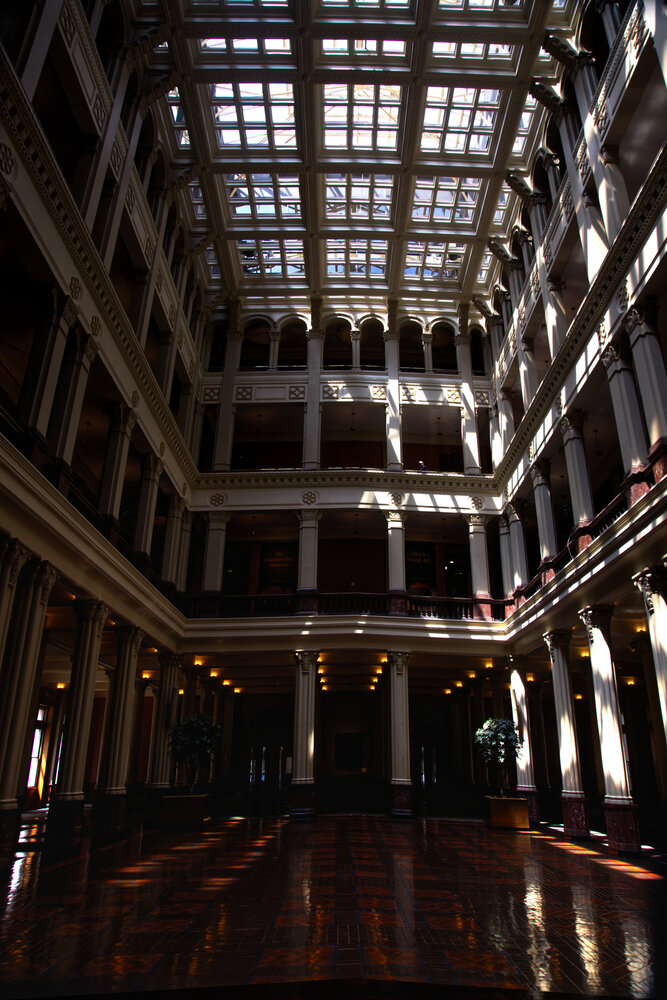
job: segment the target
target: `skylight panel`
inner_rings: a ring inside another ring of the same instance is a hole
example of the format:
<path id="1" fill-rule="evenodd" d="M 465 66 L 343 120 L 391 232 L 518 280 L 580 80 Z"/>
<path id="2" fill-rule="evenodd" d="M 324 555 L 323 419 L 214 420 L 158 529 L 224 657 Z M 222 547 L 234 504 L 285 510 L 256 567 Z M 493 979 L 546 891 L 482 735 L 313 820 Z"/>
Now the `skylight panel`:
<path id="1" fill-rule="evenodd" d="M 477 178 L 464 178 L 419 176 L 416 181 L 415 191 L 412 209 L 412 219 L 417 222 L 426 223 L 440 222 L 447 223 L 454 221 L 461 222 L 473 222 L 481 180 Z"/>
<path id="2" fill-rule="evenodd" d="M 322 7 L 348 8 L 352 10 L 374 8 L 377 10 L 388 10 L 409 7 L 410 0 L 321 0 Z"/>
<path id="3" fill-rule="evenodd" d="M 497 115 L 495 108 L 499 105 L 500 94 L 498 90 L 463 87 L 450 88 L 430 85 L 427 89 L 427 101 L 424 114 L 421 147 L 422 151 L 435 151 L 461 154 L 468 153 L 484 153 L 489 152 Z"/>
<path id="4" fill-rule="evenodd" d="M 407 52 L 407 42 L 397 39 L 386 39 L 380 40 L 364 38 L 351 39 L 343 38 L 323 38 L 320 43 L 322 55 L 337 59 L 346 59 L 352 63 L 369 58 L 383 62 L 388 60 L 405 59 Z"/>
<path id="5" fill-rule="evenodd" d="M 207 213 L 202 190 L 200 186 L 199 182 L 189 182 L 188 187 L 196 220 L 207 220 Z"/>
<path id="6" fill-rule="evenodd" d="M 221 277 L 221 272 L 216 252 L 213 244 L 209 244 L 205 251 L 205 257 L 210 273 L 212 279 L 217 279 Z"/>
<path id="7" fill-rule="evenodd" d="M 292 55 L 292 44 L 290 38 L 264 38 L 246 37 L 240 38 L 232 37 L 230 38 L 208 38 L 200 40 L 200 49 L 205 52 L 224 52 L 231 56 L 254 57 L 285 55 Z"/>
<path id="8" fill-rule="evenodd" d="M 250 278 L 279 277 L 305 277 L 305 265 L 302 239 L 246 239 L 237 241 L 243 275 Z"/>
<path id="9" fill-rule="evenodd" d="M 325 176 L 326 192 L 325 212 L 328 219 L 389 221 L 391 217 L 391 209 L 393 185 L 393 177 L 389 175 L 356 175 L 331 173 Z"/>
<path id="10" fill-rule="evenodd" d="M 299 219 L 301 215 L 301 207 L 299 181 L 296 175 L 276 175 L 268 173 L 227 173 L 224 178 L 229 207 L 233 218 L 240 220 L 247 219 L 259 220 L 268 218 L 290 220 Z"/>
<path id="11" fill-rule="evenodd" d="M 245 83 L 216 83 L 211 86 L 212 109 L 218 141 L 220 148 L 239 147 L 255 150 L 262 148 L 271 151 L 297 148 L 293 90 L 291 83 Z"/>
<path id="12" fill-rule="evenodd" d="M 323 85 L 324 145 L 326 149 L 342 149 L 368 151 L 393 151 L 397 149 L 402 87 L 398 85 L 364 84 L 327 84 Z"/>
<path id="13" fill-rule="evenodd" d="M 492 255 L 487 250 L 483 255 L 478 274 L 478 280 L 483 282 L 487 281 L 489 268 L 491 263 Z"/>
<path id="14" fill-rule="evenodd" d="M 190 147 L 190 139 L 185 120 L 179 89 L 176 87 L 167 93 L 167 103 L 169 107 L 173 126 L 175 133 L 177 144 L 179 148 L 186 149 Z"/>
<path id="15" fill-rule="evenodd" d="M 410 240 L 408 244 L 404 268 L 404 277 L 426 282 L 447 279 L 457 279 L 465 250 L 465 244 L 452 242 Z"/>
<path id="16" fill-rule="evenodd" d="M 494 224 L 502 225 L 505 221 L 508 206 L 510 201 L 511 189 L 508 184 L 504 181 L 501 191 L 497 207 L 494 213 L 493 220 Z"/>
<path id="17" fill-rule="evenodd" d="M 388 241 L 375 239 L 326 239 L 326 260 L 327 274 L 331 277 L 338 277 L 352 279 L 386 279 L 388 258 Z"/>

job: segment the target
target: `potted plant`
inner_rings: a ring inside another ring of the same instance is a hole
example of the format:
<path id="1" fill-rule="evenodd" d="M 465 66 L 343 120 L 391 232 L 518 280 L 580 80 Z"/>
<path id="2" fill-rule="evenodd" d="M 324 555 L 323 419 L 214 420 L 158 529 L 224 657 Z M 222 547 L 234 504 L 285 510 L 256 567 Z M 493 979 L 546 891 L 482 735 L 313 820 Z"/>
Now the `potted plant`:
<path id="1" fill-rule="evenodd" d="M 522 742 L 515 723 L 510 719 L 489 718 L 475 733 L 474 741 L 481 758 L 486 767 L 492 794 L 487 797 L 489 808 L 489 824 L 493 827 L 506 827 L 524 829 L 529 828 L 528 804 L 525 798 L 507 796 L 510 766 L 516 763 L 518 757 L 521 752 Z"/>
<path id="2" fill-rule="evenodd" d="M 194 791 L 200 769 L 204 767 L 204 773 L 208 778 L 208 766 L 211 756 L 219 741 L 221 728 L 206 715 L 198 714 L 171 727 L 169 735 L 168 754 L 175 764 L 177 775 L 182 768 L 185 772 L 185 794 L 175 794 L 162 796 L 161 825 L 172 827 L 187 827 L 200 826 L 206 817 L 210 797 L 207 793 L 195 795 Z"/>

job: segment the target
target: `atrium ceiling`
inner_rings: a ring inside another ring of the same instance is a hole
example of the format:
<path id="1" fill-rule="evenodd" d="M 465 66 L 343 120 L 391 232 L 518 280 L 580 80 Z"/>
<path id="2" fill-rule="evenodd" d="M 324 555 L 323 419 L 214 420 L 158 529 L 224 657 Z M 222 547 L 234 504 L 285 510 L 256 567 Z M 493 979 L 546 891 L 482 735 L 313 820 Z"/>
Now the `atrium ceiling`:
<path id="1" fill-rule="evenodd" d="M 170 146 L 167 179 L 181 179 L 195 241 L 205 255 L 213 295 L 243 298 L 250 307 L 302 311 L 313 295 L 342 310 L 386 312 L 387 299 L 397 299 L 403 311 L 434 315 L 456 310 L 457 302 L 490 297 L 501 265 L 488 249 L 490 238 L 507 246 L 521 209 L 519 198 L 507 184 L 508 171 L 525 176 L 544 137 L 544 109 L 528 92 L 533 78 L 557 87 L 558 64 L 541 46 L 546 33 L 569 39 L 577 0 L 311 0 L 133 0 L 136 31 L 149 42 L 149 80 Z"/>

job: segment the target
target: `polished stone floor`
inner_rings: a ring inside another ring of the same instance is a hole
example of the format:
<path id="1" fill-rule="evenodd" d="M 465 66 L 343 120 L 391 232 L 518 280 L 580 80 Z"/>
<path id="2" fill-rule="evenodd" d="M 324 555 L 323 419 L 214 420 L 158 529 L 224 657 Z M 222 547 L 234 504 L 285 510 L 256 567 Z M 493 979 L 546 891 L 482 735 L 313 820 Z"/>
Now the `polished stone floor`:
<path id="1" fill-rule="evenodd" d="M 667 867 L 658 855 L 649 855 L 628 861 L 611 858 L 599 844 L 573 845 L 546 831 L 490 831 L 481 823 L 429 819 L 398 822 L 382 817 L 332 816 L 310 822 L 235 818 L 207 825 L 202 833 L 139 836 L 105 850 L 83 850 L 75 859 L 47 865 L 37 850 L 20 854 L 6 883 L 6 900 L 0 934 L 0 996 L 20 997 L 201 989 L 203 995 L 266 997 L 405 997 L 474 998 L 544 994 L 667 997 Z"/>

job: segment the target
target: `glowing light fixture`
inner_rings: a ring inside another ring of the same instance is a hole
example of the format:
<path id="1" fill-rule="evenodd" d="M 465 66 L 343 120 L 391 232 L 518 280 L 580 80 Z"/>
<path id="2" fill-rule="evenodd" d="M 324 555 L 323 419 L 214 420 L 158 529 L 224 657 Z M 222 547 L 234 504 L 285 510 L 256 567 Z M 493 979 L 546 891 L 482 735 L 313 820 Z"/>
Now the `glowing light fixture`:
<path id="1" fill-rule="evenodd" d="M 184 695 L 184 689 L 179 689 L 178 692 L 179 697 Z"/>

